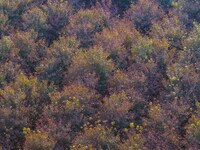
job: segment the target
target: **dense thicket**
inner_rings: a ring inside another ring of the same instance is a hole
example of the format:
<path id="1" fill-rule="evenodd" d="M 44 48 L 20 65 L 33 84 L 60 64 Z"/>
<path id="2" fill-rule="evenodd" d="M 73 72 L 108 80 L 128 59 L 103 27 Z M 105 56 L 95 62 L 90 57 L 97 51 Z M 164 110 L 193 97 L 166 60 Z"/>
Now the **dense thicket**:
<path id="1" fill-rule="evenodd" d="M 178 149 L 195 150 L 200 149 L 200 0 L 195 0 L 0 0 L 0 150 L 65 150 L 69 149 L 76 150 L 117 150 L 160 149 L 167 150 Z"/>

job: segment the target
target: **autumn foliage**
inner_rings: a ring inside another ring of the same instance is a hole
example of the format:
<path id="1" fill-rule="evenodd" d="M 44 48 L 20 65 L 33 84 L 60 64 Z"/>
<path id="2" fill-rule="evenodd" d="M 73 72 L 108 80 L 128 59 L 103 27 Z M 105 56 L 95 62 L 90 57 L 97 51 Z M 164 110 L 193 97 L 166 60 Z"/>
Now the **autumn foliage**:
<path id="1" fill-rule="evenodd" d="M 200 149 L 200 0 L 195 0 L 0 0 L 0 150 L 69 150 L 124 150 L 157 149 L 169 150 L 178 149 L 195 150 Z"/>

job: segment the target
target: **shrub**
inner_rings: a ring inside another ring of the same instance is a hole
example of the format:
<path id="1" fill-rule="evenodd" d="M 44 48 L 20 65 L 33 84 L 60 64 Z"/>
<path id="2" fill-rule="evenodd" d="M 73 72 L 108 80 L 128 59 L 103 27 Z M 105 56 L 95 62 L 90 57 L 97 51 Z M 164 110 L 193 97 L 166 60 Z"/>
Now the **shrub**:
<path id="1" fill-rule="evenodd" d="M 81 105 L 85 105 L 85 107 L 88 106 L 92 105 L 92 103 L 94 103 L 98 96 L 94 91 L 90 90 L 86 87 L 80 84 L 71 84 L 73 85 L 65 86 L 63 90 L 56 99 L 54 98 L 56 97 L 52 96 L 52 100 L 54 101 L 56 100 L 59 104 L 63 104 L 63 101 L 65 104 L 66 100 L 68 100 L 73 101 L 78 99 L 78 100 Z"/>
<path id="2" fill-rule="evenodd" d="M 66 86 L 62 92 L 56 92 L 51 94 L 52 106 L 51 104 L 50 109 L 46 109 L 44 113 L 45 116 L 51 118 L 52 121 L 59 126 L 64 127 L 65 125 L 69 125 L 70 129 L 75 132 L 81 130 L 81 126 L 82 126 L 86 117 L 92 115 L 94 112 L 94 105 L 100 103 L 96 100 L 98 99 L 98 95 L 93 91 L 88 89 L 84 86 L 83 85 L 73 84 L 74 85 Z M 61 122 L 60 123 L 60 124 L 57 123 Z"/>
<path id="3" fill-rule="evenodd" d="M 185 141 L 184 137 L 181 142 L 179 139 L 184 135 L 184 128 L 190 115 L 189 109 L 188 105 L 185 103 L 180 103 L 176 100 L 173 100 L 173 102 L 167 102 L 163 105 L 161 105 L 155 102 L 154 103 L 150 102 L 149 105 L 149 110 L 147 120 L 145 119 L 143 120 L 144 130 L 148 132 L 145 137 L 146 145 L 148 149 L 161 147 L 164 149 L 168 149 L 173 148 L 177 149 L 183 147 L 181 146 L 185 146 Z M 156 141 L 160 138 L 159 142 Z"/>
<path id="4" fill-rule="evenodd" d="M 186 64 L 184 66 L 183 64 L 181 65 L 177 63 L 174 64 L 169 66 L 168 67 L 167 72 L 170 79 L 170 82 L 168 86 L 170 93 L 171 96 L 169 97 L 178 97 L 184 101 L 185 101 L 189 102 L 192 107 L 198 99 L 199 92 L 197 90 L 199 86 L 199 81 L 197 73 L 195 73 L 195 66 L 191 65 L 190 66 Z"/>
<path id="5" fill-rule="evenodd" d="M 166 60 L 165 58 L 167 51 L 169 47 L 169 42 L 165 39 L 153 39 L 145 36 L 138 38 L 138 39 L 134 44 L 131 49 L 131 55 L 129 58 L 133 65 L 134 61 L 136 63 L 147 64 L 151 64 L 152 62 L 156 64 L 157 62 L 158 66 L 164 65 L 165 62 L 166 64 Z"/>
<path id="6" fill-rule="evenodd" d="M 130 79 L 126 73 L 120 70 L 117 70 L 114 74 L 108 81 L 110 92 L 109 93 L 119 92 L 130 88 L 133 86 L 133 82 L 135 82 L 131 80 L 133 79 Z"/>
<path id="7" fill-rule="evenodd" d="M 111 149 L 118 149 L 118 146 L 119 138 L 114 136 L 112 132 L 109 128 L 105 128 L 105 127 L 99 125 L 99 126 L 92 128 L 85 128 L 84 130 L 84 134 L 77 136 L 74 141 L 72 145 L 72 149 L 75 149 L 79 147 L 79 145 L 82 146 L 94 147 L 96 149 L 104 149 L 102 150 Z"/>
<path id="8" fill-rule="evenodd" d="M 112 4 L 116 5 L 118 7 L 118 11 L 121 15 L 123 12 L 124 11 L 130 7 L 132 3 L 139 1 L 137 0 L 112 0 Z"/>
<path id="9" fill-rule="evenodd" d="M 69 67 L 72 62 L 72 58 L 78 50 L 79 42 L 77 41 L 75 37 L 70 37 L 66 38 L 61 36 L 59 40 L 54 42 L 50 47 L 45 49 L 46 53 L 46 55 L 44 59 L 37 68 L 37 72 L 41 73 L 40 74 L 41 79 L 43 79 L 48 80 L 48 81 L 57 85 L 63 86 L 63 81 L 66 73 Z"/>
<path id="10" fill-rule="evenodd" d="M 45 32 L 48 28 L 47 20 L 48 14 L 46 14 L 43 10 L 38 7 L 33 7 L 33 8 L 26 11 L 22 16 L 22 17 L 24 21 L 24 28 L 25 30 L 29 29 L 33 29 L 37 32 L 39 32 L 39 34 L 45 34 Z"/>
<path id="11" fill-rule="evenodd" d="M 189 20 L 187 21 L 192 22 L 196 20 L 198 23 L 200 20 L 200 16 L 199 18 L 200 14 L 199 15 L 200 2 L 197 0 L 178 0 L 177 4 L 179 7 L 179 9 L 183 15 L 185 13 L 187 14 L 189 19 Z"/>
<path id="12" fill-rule="evenodd" d="M 131 107 L 131 103 L 129 101 L 128 97 L 126 93 L 122 91 L 123 92 L 121 92 L 117 94 L 113 94 L 109 97 L 107 97 L 103 99 L 104 103 L 103 108 L 104 106 L 103 118 L 111 122 L 111 121 L 115 121 L 119 123 L 126 124 L 126 117 Z"/>
<path id="13" fill-rule="evenodd" d="M 196 102 L 195 107 L 196 105 L 196 109 L 194 109 L 194 114 L 190 117 L 187 125 L 186 126 L 186 137 L 190 142 L 190 146 L 194 148 L 195 149 L 196 147 L 197 149 L 199 145 L 200 131 L 200 119 L 199 121 L 200 103 L 198 102 Z"/>
<path id="14" fill-rule="evenodd" d="M 94 105 L 98 103 L 97 98 L 98 100 L 98 95 L 95 95 L 95 92 L 88 89 L 84 86 L 79 84 L 71 84 L 73 85 L 65 86 L 63 91 L 61 92 L 55 92 L 51 94 L 51 100 L 52 102 L 50 106 L 45 108 L 42 119 L 40 120 L 38 124 L 38 128 L 44 129 L 48 131 L 56 141 L 57 142 L 55 146 L 57 148 L 69 148 L 72 141 L 77 134 L 78 133 L 82 130 L 84 123 L 88 120 L 89 116 L 92 116 L 94 112 Z M 48 129 L 46 128 L 48 125 Z"/>
<path id="15" fill-rule="evenodd" d="M 26 11 L 22 16 L 22 17 L 24 21 L 24 27 L 26 30 L 29 29 L 34 29 L 37 33 L 38 31 L 38 38 L 45 38 L 46 40 L 47 45 L 51 45 L 53 41 L 58 39 L 60 35 L 60 33 L 63 27 L 67 25 L 69 22 L 69 20 L 68 20 L 72 10 L 71 6 L 69 5 L 67 1 L 59 2 L 51 0 L 48 0 L 46 4 L 47 5 L 43 5 L 40 7 L 34 7 Z"/>
<path id="16" fill-rule="evenodd" d="M 110 17 L 96 9 L 91 9 L 93 10 L 81 10 L 77 13 L 74 15 L 70 17 L 70 25 L 68 31 L 69 29 L 69 34 L 75 34 L 80 41 L 81 43 L 80 47 L 87 48 L 88 48 L 94 44 L 94 39 L 93 41 L 94 35 L 97 32 L 103 31 L 101 30 L 106 26 L 109 19 L 109 18 Z"/>
<path id="17" fill-rule="evenodd" d="M 127 71 L 119 70 L 119 69 L 114 72 L 112 77 L 111 75 L 108 80 L 109 93 L 111 94 L 112 93 L 123 91 L 129 92 L 133 94 L 134 96 L 134 91 L 140 90 L 144 85 L 146 80 L 146 76 L 145 75 L 142 71 L 135 67 L 138 67 L 134 65 L 132 65 Z"/>
<path id="18" fill-rule="evenodd" d="M 192 116 L 189 123 L 187 127 L 187 137 L 189 141 L 194 144 L 198 147 L 200 139 L 200 130 L 199 132 L 200 124 L 200 120 L 198 116 Z"/>
<path id="19" fill-rule="evenodd" d="M 195 25 L 193 30 L 189 33 L 189 35 L 184 41 L 184 46 L 185 50 L 186 50 L 190 51 L 193 55 L 193 58 L 195 62 L 200 58 L 200 39 L 199 41 L 200 37 L 200 25 L 195 23 L 194 25 Z"/>
<path id="20" fill-rule="evenodd" d="M 24 136 L 22 134 L 22 128 L 27 126 L 31 128 L 34 128 L 38 119 L 39 119 L 45 105 L 48 105 L 50 102 L 49 93 L 53 91 L 54 90 L 52 86 L 48 86 L 46 82 L 41 82 L 34 78 L 29 79 L 22 73 L 16 77 L 16 81 L 9 86 L 8 85 L 4 87 L 4 88 L 0 90 L 1 101 L 0 102 L 0 109 L 2 116 L 0 124 L 1 124 L 1 134 L 5 139 L 5 136 L 10 138 L 7 138 L 7 141 L 5 141 L 5 145 L 8 146 L 7 149 L 15 149 L 21 145 L 23 141 Z M 1 139 L 1 142 L 3 142 L 3 139 Z"/>
<path id="21" fill-rule="evenodd" d="M 3 87 L 6 89 L 1 91 L 2 92 L 2 96 L 4 100 L 2 100 L 3 106 L 12 107 L 16 108 L 20 107 L 20 105 L 24 106 L 36 108 L 37 106 L 37 110 L 31 110 L 30 108 L 30 111 L 32 111 L 29 117 L 33 115 L 32 121 L 34 122 L 35 117 L 41 113 L 43 107 L 51 102 L 48 94 L 53 91 L 53 86 L 49 86 L 48 87 L 47 82 L 40 82 L 35 78 L 32 77 L 31 79 L 27 78 L 23 73 L 20 73 L 16 78 L 16 80 L 10 88 L 9 86 Z M 42 96 L 42 99 L 39 99 L 40 96 Z M 17 92 L 18 94 L 14 93 Z M 8 91 L 8 95 L 7 93 Z"/>
<path id="22" fill-rule="evenodd" d="M 24 96 L 25 95 L 21 92 L 19 93 L 15 93 L 14 89 L 13 89 L 10 87 L 5 87 L 3 91 L 2 89 L 0 92 L 1 98 L 0 106 L 1 104 L 0 111 L 1 114 L 0 119 L 1 119 L 0 124 L 1 127 L 0 132 L 1 136 L 0 137 L 0 142 L 4 149 L 16 149 L 20 147 L 22 145 L 24 138 L 22 131 L 23 127 L 28 125 L 28 121 L 27 116 L 26 109 L 23 110 L 24 106 L 20 105 L 20 101 L 23 100 Z"/>
<path id="23" fill-rule="evenodd" d="M 27 133 L 25 136 L 25 140 L 24 147 L 25 150 L 53 150 L 55 143 L 55 142 L 50 136 L 47 132 L 39 132 L 41 131 L 34 132 L 32 131 L 31 133 Z"/>
<path id="24" fill-rule="evenodd" d="M 21 23 L 22 19 L 21 16 L 26 10 L 31 2 L 31 0 L 18 0 L 14 1 L 10 0 L 2 0 L 0 3 L 0 7 L 3 12 L 8 16 L 8 23 L 15 28 L 22 28 L 22 24 Z"/>
<path id="25" fill-rule="evenodd" d="M 170 44 L 170 48 L 175 48 L 179 50 L 182 50 L 183 48 L 182 41 L 184 37 L 185 32 L 184 28 L 185 28 L 177 16 L 172 16 L 174 17 L 165 18 L 164 17 L 162 21 L 159 21 L 153 24 L 152 27 L 151 32 L 150 34 L 155 38 L 160 39 L 164 39 L 168 40 Z"/>
<path id="26" fill-rule="evenodd" d="M 85 86 L 89 89 L 94 89 L 98 86 L 98 82 L 99 78 L 97 72 L 96 74 L 94 70 L 93 72 L 89 73 L 86 73 L 76 78 L 77 79 L 73 81 L 73 84 L 80 84 Z"/>
<path id="27" fill-rule="evenodd" d="M 128 62 L 130 55 L 130 50 L 133 46 L 133 43 L 136 42 L 140 35 L 137 31 L 131 24 L 132 23 L 127 20 L 123 20 L 122 22 L 117 21 L 111 25 L 111 28 L 106 28 L 100 33 L 96 34 L 96 43 L 102 46 L 110 55 L 109 57 L 115 62 L 117 67 L 119 68 L 123 68 L 128 67 Z"/>
<path id="28" fill-rule="evenodd" d="M 6 33 L 7 26 L 8 16 L 6 15 L 2 12 L 0 12 L 0 37 Z"/>
<path id="29" fill-rule="evenodd" d="M 69 5 L 67 1 L 59 2 L 49 1 L 49 3 L 47 5 L 47 10 L 48 14 L 47 23 L 52 26 L 50 27 L 53 28 L 55 30 L 59 30 L 66 25 L 69 21 L 69 17 L 71 13 L 72 9 L 70 5 Z"/>
<path id="30" fill-rule="evenodd" d="M 14 44 L 10 37 L 8 35 L 7 37 L 5 36 L 1 39 L 0 40 L 0 62 L 4 62 L 9 59 L 10 52 L 14 45 Z"/>
<path id="31" fill-rule="evenodd" d="M 153 40 L 151 39 L 146 38 L 142 38 L 137 44 L 137 45 L 135 44 L 132 49 L 132 53 L 133 57 L 137 58 L 135 59 L 139 58 L 139 62 L 140 61 L 148 62 L 149 59 L 153 57 L 153 53 L 154 49 L 153 44 Z"/>
<path id="32" fill-rule="evenodd" d="M 69 18 L 72 11 L 72 9 L 70 5 L 69 5 L 67 1 L 58 2 L 54 2 L 53 0 L 47 4 L 46 12 L 47 10 L 48 14 L 47 23 L 49 27 L 46 32 L 45 34 L 45 38 L 46 38 L 48 44 L 52 44 L 53 41 L 58 39 L 60 34 L 61 34 L 62 28 L 69 23 Z"/>
<path id="33" fill-rule="evenodd" d="M 102 51 L 104 50 L 100 47 L 97 46 L 86 52 L 78 52 L 77 55 L 74 56 L 72 61 L 73 61 L 69 69 L 69 72 L 68 77 L 72 78 L 69 80 L 73 80 L 77 77 L 86 73 L 90 73 L 94 71 L 99 77 L 98 86 L 96 87 L 98 91 L 102 94 L 106 94 L 107 90 L 107 78 L 114 68 L 114 66 L 111 60 L 108 59 L 108 54 Z"/>
<path id="34" fill-rule="evenodd" d="M 0 65 L 0 87 L 2 87 L 8 84 L 9 83 L 13 82 L 15 78 L 19 73 L 20 69 L 18 68 L 21 66 L 15 65 L 10 61 L 8 62 L 7 62 L 4 64 Z"/>
<path id="35" fill-rule="evenodd" d="M 163 13 L 162 8 L 161 10 L 156 2 L 156 1 L 143 0 L 139 0 L 136 4 L 132 4 L 130 9 L 127 10 L 126 17 L 130 19 L 133 22 L 137 29 L 143 33 L 147 33 L 150 29 L 153 23 L 159 20 L 163 17 Z"/>
<path id="36" fill-rule="evenodd" d="M 13 60 L 19 60 L 14 62 L 21 64 L 20 65 L 22 70 L 23 69 L 25 72 L 29 72 L 31 73 L 35 72 L 35 70 L 40 61 L 40 50 L 38 50 L 38 46 L 35 42 L 37 34 L 34 32 L 19 32 L 15 34 L 13 34 L 11 38 L 14 44 L 14 47 L 12 51 L 13 55 Z"/>
<path id="37" fill-rule="evenodd" d="M 144 140 L 141 134 L 139 134 L 133 133 L 124 143 L 120 145 L 120 149 L 130 149 L 134 150 L 141 149 L 145 148 L 144 141 Z"/>

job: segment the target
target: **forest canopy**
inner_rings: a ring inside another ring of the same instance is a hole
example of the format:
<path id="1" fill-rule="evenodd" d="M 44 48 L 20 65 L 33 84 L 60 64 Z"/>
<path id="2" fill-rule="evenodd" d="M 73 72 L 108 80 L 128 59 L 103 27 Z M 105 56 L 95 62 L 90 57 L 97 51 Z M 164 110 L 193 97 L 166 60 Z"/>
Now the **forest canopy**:
<path id="1" fill-rule="evenodd" d="M 0 150 L 107 150 L 143 150 L 159 149 L 168 150 L 177 149 L 196 150 L 200 149 L 200 0 L 0 0 Z"/>

